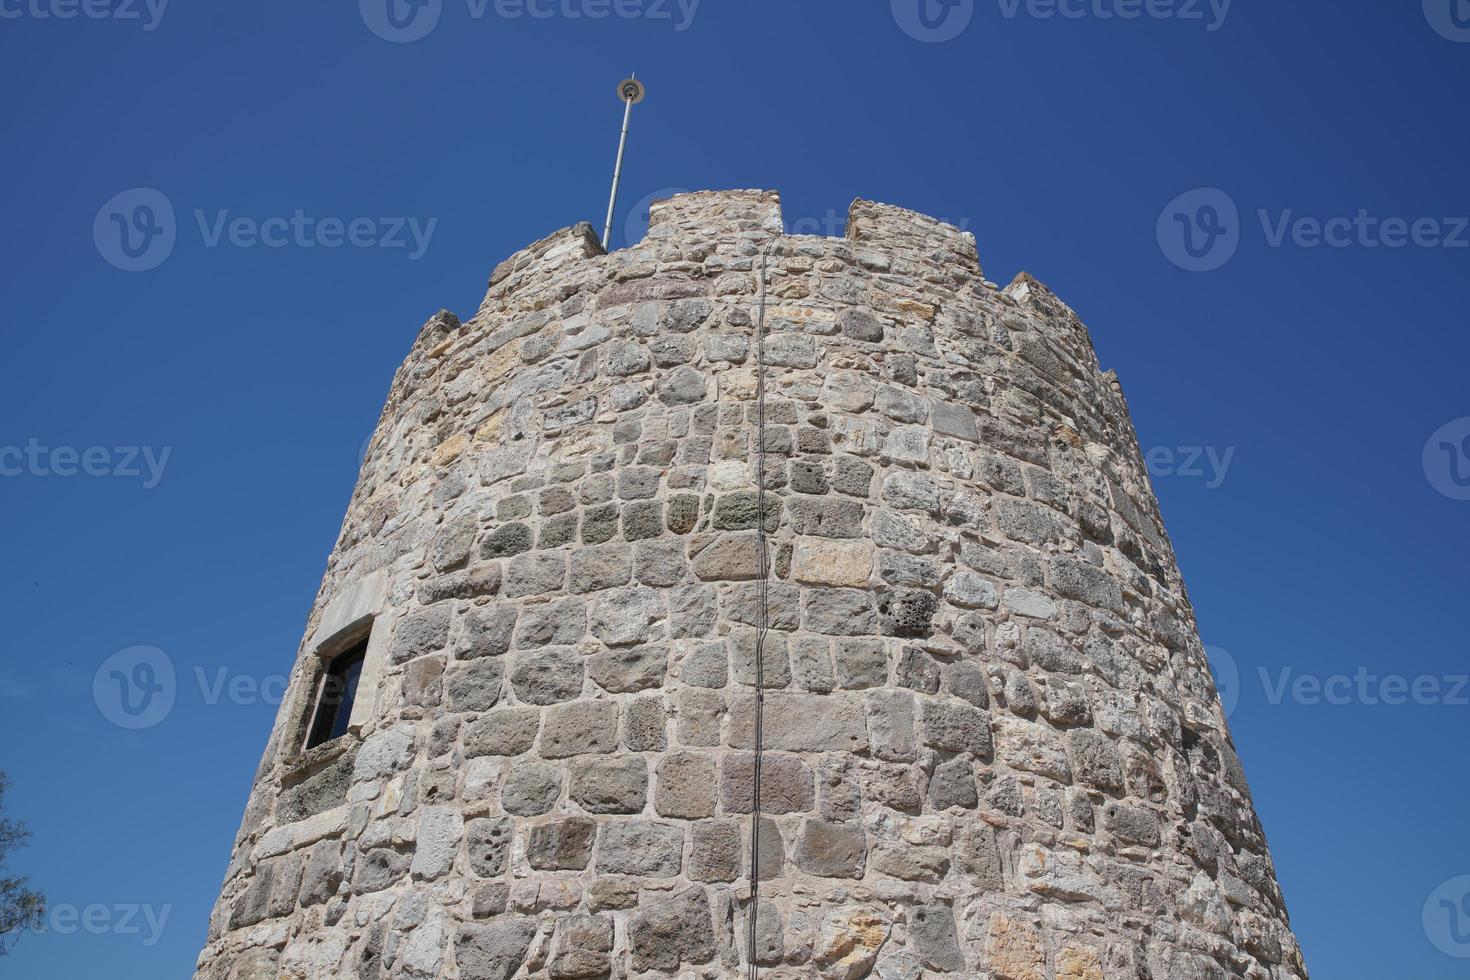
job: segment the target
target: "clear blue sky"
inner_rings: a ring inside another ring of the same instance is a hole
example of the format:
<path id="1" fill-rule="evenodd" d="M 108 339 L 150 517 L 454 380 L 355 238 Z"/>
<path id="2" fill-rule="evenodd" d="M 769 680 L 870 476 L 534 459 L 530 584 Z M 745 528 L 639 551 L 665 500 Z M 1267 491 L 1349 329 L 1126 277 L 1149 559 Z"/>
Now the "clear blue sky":
<path id="1" fill-rule="evenodd" d="M 1106 19 L 1116 0 L 1087 0 L 1082 18 L 1041 17 L 1047 8 L 996 0 L 929 10 L 944 43 L 929 43 L 914 0 L 738 0 L 685 0 L 619 0 L 632 18 L 589 19 L 599 0 L 536 0 L 550 18 L 498 16 L 496 0 L 443 0 L 433 31 L 401 44 L 380 6 L 297 2 L 125 4 L 138 18 L 55 18 L 57 0 L 0 0 L 4 386 L 0 386 L 3 636 L 0 663 L 0 765 L 15 781 L 8 805 L 36 834 L 14 863 L 60 906 L 109 910 L 19 943 L 6 975 L 155 980 L 189 975 L 276 705 L 250 689 L 287 672 L 390 378 L 420 324 L 440 307 L 471 314 L 497 261 L 557 227 L 602 217 L 620 113 L 613 83 L 634 68 L 652 90 L 635 114 L 624 201 L 665 188 L 771 187 L 783 192 L 789 224 L 822 231 L 859 195 L 965 222 L 993 280 L 1030 270 L 1078 309 L 1126 390 L 1207 642 L 1226 651 L 1240 677 L 1232 723 L 1309 966 L 1317 977 L 1452 980 L 1468 968 L 1433 945 L 1420 912 L 1441 882 L 1470 872 L 1469 698 L 1451 679 L 1470 671 L 1467 600 L 1464 428 L 1435 431 L 1470 414 L 1466 230 L 1470 53 L 1444 1 L 1237 0 L 1223 17 Z M 142 644 L 163 651 L 176 672 L 176 703 L 160 723 L 133 731 L 111 723 L 94 696 L 93 678 L 111 655 Z M 1435 704 L 1379 704 L 1382 681 L 1355 682 L 1337 705 L 1271 687 L 1359 672 L 1445 678 Z M 1332 225 L 1338 246 L 1317 245 L 1300 219 L 1358 218 L 1421 221 L 1417 243 L 1388 248 L 1374 225 Z M 407 247 L 328 246 L 331 219 L 366 218 L 357 238 L 404 240 Z M 423 254 L 392 220 L 410 216 L 429 238 Z M 152 187 L 175 212 L 171 252 L 159 196 L 112 197 Z M 268 222 L 302 213 L 310 232 Z M 249 245 L 255 227 L 279 242 Z"/>

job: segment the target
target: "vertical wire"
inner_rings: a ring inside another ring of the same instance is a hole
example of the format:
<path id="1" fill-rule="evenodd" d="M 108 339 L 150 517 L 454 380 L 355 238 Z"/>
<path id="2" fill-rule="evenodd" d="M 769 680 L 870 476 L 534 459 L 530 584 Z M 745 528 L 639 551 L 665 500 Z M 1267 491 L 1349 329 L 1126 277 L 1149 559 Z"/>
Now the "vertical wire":
<path id="1" fill-rule="evenodd" d="M 758 980 L 757 947 L 757 928 L 760 876 L 760 825 L 762 810 L 761 776 L 763 751 L 764 649 L 768 624 L 768 564 L 765 516 L 765 460 L 766 452 L 765 429 L 765 370 L 764 347 L 768 276 L 768 253 L 779 238 L 779 233 L 760 250 L 758 317 L 756 327 L 757 374 L 756 379 L 756 418 L 757 548 L 757 633 L 755 651 L 754 739 L 750 875 L 751 897 L 748 925 L 748 978 Z"/>

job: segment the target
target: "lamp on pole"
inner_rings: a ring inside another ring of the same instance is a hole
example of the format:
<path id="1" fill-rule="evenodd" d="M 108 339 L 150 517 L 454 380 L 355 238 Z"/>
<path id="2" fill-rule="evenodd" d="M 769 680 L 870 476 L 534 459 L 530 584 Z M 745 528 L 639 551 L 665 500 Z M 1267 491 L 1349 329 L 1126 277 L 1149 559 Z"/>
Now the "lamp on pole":
<path id="1" fill-rule="evenodd" d="M 604 251 L 610 248 L 610 238 L 614 217 L 624 155 L 629 129 L 632 106 L 642 101 L 646 95 L 646 87 L 636 79 L 636 75 L 632 75 L 618 84 L 618 96 L 625 104 L 625 109 L 610 198 L 602 241 Z"/>

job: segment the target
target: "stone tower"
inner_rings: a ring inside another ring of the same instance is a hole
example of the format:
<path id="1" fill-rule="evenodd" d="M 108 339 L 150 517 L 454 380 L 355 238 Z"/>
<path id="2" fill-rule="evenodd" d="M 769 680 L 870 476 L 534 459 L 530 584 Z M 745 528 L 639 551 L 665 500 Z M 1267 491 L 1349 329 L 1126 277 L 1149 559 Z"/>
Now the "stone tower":
<path id="1" fill-rule="evenodd" d="M 434 316 L 396 375 L 317 600 L 240 831 L 197 974 L 201 979 L 734 977 L 746 974 L 758 626 L 757 313 L 762 253 L 768 248 L 764 432 L 768 582 L 756 956 L 765 977 L 957 977 L 999 980 L 1297 980 L 1306 974 L 1116 377 L 1100 371 L 1085 327 L 1049 290 L 1025 274 L 1002 290 L 983 278 L 972 236 L 923 215 L 858 201 L 843 239 L 784 235 L 774 192 L 692 193 L 655 205 L 644 242 L 606 255 L 587 224 L 560 231 L 502 262 L 475 317 Z M 320 694 L 350 663 L 356 693 L 323 721 Z"/>

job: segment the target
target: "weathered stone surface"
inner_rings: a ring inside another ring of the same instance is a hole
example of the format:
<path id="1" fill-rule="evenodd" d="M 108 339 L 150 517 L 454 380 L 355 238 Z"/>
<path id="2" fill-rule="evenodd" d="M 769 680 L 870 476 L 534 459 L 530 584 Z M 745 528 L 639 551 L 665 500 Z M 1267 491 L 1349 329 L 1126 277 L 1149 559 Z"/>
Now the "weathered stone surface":
<path id="1" fill-rule="evenodd" d="M 964 971 L 966 965 L 964 955 L 960 952 L 953 913 L 947 906 L 937 905 L 911 906 L 907 911 L 907 922 L 911 948 L 918 954 L 924 965 L 931 969 L 946 972 Z"/>
<path id="2" fill-rule="evenodd" d="M 637 813 L 643 810 L 648 794 L 648 777 L 647 764 L 640 756 L 606 758 L 598 757 L 580 758 L 570 764 L 570 797 L 590 813 Z"/>
<path id="3" fill-rule="evenodd" d="M 957 701 L 925 697 L 921 702 L 921 727 L 924 743 L 938 749 L 953 752 L 967 752 L 979 756 L 990 754 L 992 742 L 989 716 L 987 712 Z"/>
<path id="4" fill-rule="evenodd" d="M 468 860 L 472 872 L 479 877 L 492 878 L 505 873 L 513 831 L 513 821 L 503 818 L 481 818 L 469 822 L 465 827 L 465 838 Z"/>
<path id="5" fill-rule="evenodd" d="M 964 754 L 937 765 L 930 779 L 928 790 L 929 803 L 936 810 L 943 810 L 953 807 L 972 809 L 978 805 L 978 795 L 974 778 L 972 761 Z"/>
<path id="6" fill-rule="evenodd" d="M 692 825 L 690 857 L 686 873 L 692 880 L 708 882 L 732 882 L 742 874 L 742 845 L 744 838 L 740 825 L 734 820 L 703 820 Z"/>
<path id="7" fill-rule="evenodd" d="M 467 616 L 457 655 L 462 659 L 473 659 L 478 657 L 503 655 L 510 649 L 513 633 L 517 620 L 517 610 L 510 606 L 494 606 L 487 609 L 473 610 Z"/>
<path id="8" fill-rule="evenodd" d="M 657 878 L 673 877 L 679 873 L 683 844 L 683 832 L 678 826 L 643 820 L 629 820 L 603 824 L 599 831 L 596 855 L 596 869 L 599 874 L 629 874 Z"/>
<path id="9" fill-rule="evenodd" d="M 1018 718 L 998 717 L 993 720 L 996 727 L 996 758 L 1008 767 L 1047 776 L 1065 783 L 1071 781 L 1072 774 L 1063 736 L 1043 724 L 1031 723 Z"/>
<path id="10" fill-rule="evenodd" d="M 869 581 L 873 560 L 872 546 L 866 542 L 808 538 L 802 538 L 796 542 L 791 573 L 796 581 L 808 584 L 847 587 L 866 587 Z"/>
<path id="11" fill-rule="evenodd" d="M 584 602 L 576 598 L 525 608 L 515 629 L 515 642 L 518 649 L 534 649 L 547 646 L 575 644 L 582 640 L 587 631 L 587 616 Z"/>
<path id="12" fill-rule="evenodd" d="M 817 633 L 847 636 L 869 635 L 876 632 L 877 616 L 873 597 L 869 592 L 850 589 L 827 588 L 810 590 L 807 595 L 803 620 L 804 628 Z"/>
<path id="13" fill-rule="evenodd" d="M 761 787 L 761 809 L 764 814 L 800 813 L 811 811 L 814 803 L 814 777 L 807 765 L 799 758 L 771 752 L 762 756 Z M 719 793 L 724 812 L 732 814 L 750 813 L 755 799 L 754 755 L 730 754 L 725 756 L 721 767 Z"/>
<path id="14" fill-rule="evenodd" d="M 556 980 L 578 980 L 603 976 L 609 971 L 614 941 L 614 927 L 612 919 L 606 916 L 567 916 L 557 921 L 552 942 L 554 951 L 549 966 L 549 975 Z"/>
<path id="15" fill-rule="evenodd" d="M 745 581 L 759 578 L 757 541 L 754 532 L 731 532 L 703 539 L 697 536 L 691 548 L 692 567 L 695 574 L 701 581 Z"/>
<path id="16" fill-rule="evenodd" d="M 1030 924 L 1003 913 L 998 912 L 991 915 L 985 945 L 986 962 L 1000 980 L 1046 980 L 1045 955 L 1040 933 Z"/>
<path id="17" fill-rule="evenodd" d="M 846 751 L 859 753 L 868 747 L 862 700 L 855 696 L 772 693 L 766 696 L 763 717 L 764 748 L 800 752 Z M 731 708 L 728 743 L 732 748 L 749 749 L 754 747 L 754 696 L 742 695 L 736 697 Z"/>
<path id="18" fill-rule="evenodd" d="M 527 842 L 527 860 L 533 868 L 552 870 L 576 870 L 586 868 L 591 858 L 598 824 L 589 818 L 573 817 L 544 823 L 532 827 Z"/>
<path id="19" fill-rule="evenodd" d="M 614 751 L 617 740 L 617 706 L 609 702 L 584 700 L 550 707 L 544 712 L 539 747 L 541 756 L 551 759 L 564 758 L 586 753 Z"/>
<path id="20" fill-rule="evenodd" d="M 509 756 L 518 755 L 531 750 L 540 728 L 541 712 L 534 708 L 499 708 L 485 714 L 470 726 L 463 739 L 466 755 L 475 756 L 492 755 Z"/>
<path id="21" fill-rule="evenodd" d="M 499 659 L 480 659 L 452 668 L 446 673 L 445 690 L 450 709 L 457 712 L 476 712 L 488 710 L 496 705 L 500 698 L 505 669 L 504 665 Z"/>
<path id="22" fill-rule="evenodd" d="M 464 829 L 464 820 L 457 810 L 441 806 L 425 807 L 421 812 L 416 837 L 416 846 L 410 869 L 415 878 L 436 879 L 448 873 L 455 858 Z"/>
<path id="23" fill-rule="evenodd" d="M 511 673 L 511 684 L 519 700 L 534 705 L 549 705 L 573 700 L 582 693 L 586 668 L 581 657 L 576 650 L 568 648 L 550 648 L 516 655 L 515 664 Z"/>
<path id="24" fill-rule="evenodd" d="M 402 663 L 419 656 L 444 650 L 448 641 L 452 610 L 450 604 L 440 603 L 407 615 L 395 628 L 390 658 L 395 663 Z"/>
<path id="25" fill-rule="evenodd" d="M 839 686 L 849 689 L 862 689 L 880 687 L 887 683 L 889 662 L 886 644 L 881 640 L 874 638 L 838 639 L 833 645 L 836 677 Z"/>
<path id="26" fill-rule="evenodd" d="M 951 863 L 946 847 L 918 845 L 905 841 L 879 841 L 874 843 L 870 853 L 870 866 L 875 870 L 887 875 L 904 880 L 937 883 L 943 879 Z"/>
<path id="27" fill-rule="evenodd" d="M 1066 734 L 1075 777 L 1080 781 L 1103 791 L 1121 790 L 1123 783 L 1122 758 L 1115 744 L 1103 734 L 1093 729 L 1075 729 Z"/>
<path id="28" fill-rule="evenodd" d="M 589 623 L 591 631 L 598 639 L 609 646 L 624 646 L 642 644 L 663 636 L 663 622 L 667 617 L 666 603 L 657 591 L 640 588 L 629 588 L 602 593 L 592 602 Z"/>
<path id="29" fill-rule="evenodd" d="M 861 878 L 866 861 L 866 838 L 861 826 L 834 823 L 818 819 L 805 820 L 797 837 L 794 853 L 795 862 L 803 871 L 820 877 L 839 878 Z"/>
<path id="30" fill-rule="evenodd" d="M 901 691 L 885 690 L 872 693 L 866 699 L 867 721 L 871 750 L 878 758 L 894 761 L 911 761 L 917 757 L 918 744 L 915 735 L 914 695 Z"/>
<path id="31" fill-rule="evenodd" d="M 667 900 L 653 904 L 639 911 L 630 921 L 628 935 L 634 970 L 676 971 L 681 964 L 702 964 L 713 960 L 717 952 L 708 896 L 704 887 L 694 886 Z"/>
<path id="32" fill-rule="evenodd" d="M 814 951 L 814 961 L 822 972 L 822 976 L 831 980 L 858 980 L 869 975 L 880 950 L 890 935 L 891 919 L 885 910 L 875 907 L 840 907 L 830 910 L 824 918 Z"/>
<path id="33" fill-rule="evenodd" d="M 491 924 L 464 924 L 459 927 L 455 942 L 455 957 L 462 980 L 509 980 L 520 968 L 537 930 L 535 919 L 515 919 Z"/>
<path id="34" fill-rule="evenodd" d="M 630 693 L 662 686 L 667 675 L 669 655 L 666 647 L 653 645 L 605 650 L 587 659 L 586 672 L 596 684 L 611 693 Z"/>
<path id="35" fill-rule="evenodd" d="M 502 788 L 501 801 L 506 812 L 522 816 L 531 816 L 546 813 L 553 807 L 560 796 L 562 785 L 562 770 L 555 766 L 528 761 L 515 763 L 511 768 Z"/>
<path id="36" fill-rule="evenodd" d="M 693 819 L 712 816 L 716 808 L 716 757 L 710 754 L 689 752 L 676 752 L 665 756 L 658 764 L 656 774 L 655 808 L 660 816 Z"/>

